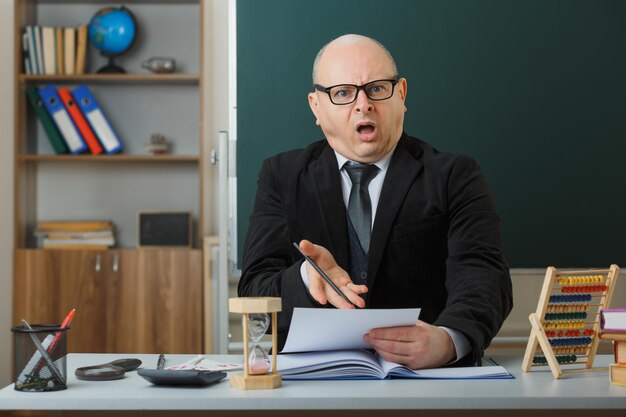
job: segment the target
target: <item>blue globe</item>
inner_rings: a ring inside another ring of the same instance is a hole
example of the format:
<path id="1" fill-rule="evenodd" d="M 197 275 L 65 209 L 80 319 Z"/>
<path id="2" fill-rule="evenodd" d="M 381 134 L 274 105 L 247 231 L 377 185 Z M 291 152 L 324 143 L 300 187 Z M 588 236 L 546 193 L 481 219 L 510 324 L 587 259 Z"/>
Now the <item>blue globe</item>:
<path id="1" fill-rule="evenodd" d="M 90 42 L 105 55 L 110 56 L 114 56 L 122 54 L 128 50 L 132 45 L 136 35 L 137 27 L 136 21 L 133 15 L 127 8 L 123 7 L 116 8 L 112 7 L 107 7 L 98 11 L 92 18 L 88 26 L 88 34 Z"/>

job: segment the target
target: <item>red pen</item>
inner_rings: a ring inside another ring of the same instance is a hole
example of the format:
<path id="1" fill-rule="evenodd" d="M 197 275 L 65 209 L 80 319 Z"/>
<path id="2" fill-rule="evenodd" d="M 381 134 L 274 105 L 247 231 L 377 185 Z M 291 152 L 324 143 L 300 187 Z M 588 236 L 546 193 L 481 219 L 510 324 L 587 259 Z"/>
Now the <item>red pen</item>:
<path id="1" fill-rule="evenodd" d="M 52 354 L 64 332 L 60 331 L 56 333 L 54 338 L 50 344 L 47 350 L 48 354 Z M 73 308 L 67 315 L 63 321 L 61 325 L 61 329 L 64 329 L 68 327 L 74 316 L 75 312 L 75 308 Z M 39 371 L 41 367 L 45 366 L 45 361 L 41 360 L 36 368 L 35 367 L 36 371 Z"/>
<path id="2" fill-rule="evenodd" d="M 73 308 L 68 314 L 63 321 L 61 325 L 61 329 L 64 329 L 68 327 L 74 316 L 75 312 L 75 308 Z M 55 337 L 48 349 L 48 353 L 52 353 L 59 341 L 63 333 L 63 332 L 60 331 L 55 334 Z"/>
<path id="3" fill-rule="evenodd" d="M 63 329 L 67 327 L 69 325 L 73 318 L 75 313 L 75 308 L 73 308 L 68 314 L 65 318 L 61 325 L 62 330 Z"/>

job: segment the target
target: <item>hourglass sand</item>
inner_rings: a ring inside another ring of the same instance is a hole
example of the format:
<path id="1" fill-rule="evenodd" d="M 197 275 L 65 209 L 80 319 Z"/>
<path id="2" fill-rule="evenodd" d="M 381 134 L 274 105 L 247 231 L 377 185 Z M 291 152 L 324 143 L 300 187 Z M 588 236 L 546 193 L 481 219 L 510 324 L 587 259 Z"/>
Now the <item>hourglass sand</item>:
<path id="1" fill-rule="evenodd" d="M 229 299 L 229 312 L 244 314 L 242 318 L 244 342 L 244 373 L 233 375 L 230 379 L 231 387 L 248 390 L 253 389 L 273 389 L 281 386 L 281 376 L 277 372 L 277 330 L 276 326 L 277 320 L 277 312 L 281 311 L 281 299 L 273 297 L 245 297 Z M 260 340 L 269 327 L 270 319 L 267 313 L 271 313 L 272 331 L 272 361 L 260 345 Z"/>
<path id="2" fill-rule="evenodd" d="M 251 350 L 248 357 L 248 361 L 249 373 L 252 375 L 262 375 L 267 373 L 270 369 L 271 363 L 267 354 L 260 345 L 260 340 L 269 327 L 270 321 L 269 315 L 266 313 L 254 313 L 248 315 L 248 336 L 251 342 Z"/>

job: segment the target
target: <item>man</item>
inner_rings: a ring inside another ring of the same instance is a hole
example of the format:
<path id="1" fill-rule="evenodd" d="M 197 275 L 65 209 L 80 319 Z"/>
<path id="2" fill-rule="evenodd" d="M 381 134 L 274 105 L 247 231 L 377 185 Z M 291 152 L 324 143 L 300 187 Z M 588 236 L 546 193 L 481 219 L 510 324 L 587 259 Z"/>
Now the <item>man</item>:
<path id="1" fill-rule="evenodd" d="M 478 362 L 512 307 L 512 290 L 508 268 L 500 249 L 499 222 L 488 188 L 476 163 L 468 157 L 439 152 L 426 143 L 403 133 L 407 80 L 398 76 L 395 63 L 388 51 L 375 40 L 359 35 L 345 35 L 334 40 L 322 48 L 315 60 L 313 71 L 314 91 L 308 95 L 310 107 L 326 138 L 303 149 L 283 153 L 265 161 L 260 173 L 257 194 L 245 244 L 242 275 L 238 289 L 239 296 L 282 296 L 283 311 L 279 316 L 279 346 L 283 346 L 294 307 L 379 308 L 421 307 L 421 315 L 415 326 L 374 329 L 363 337 L 383 358 L 417 369 L 452 364 L 473 364 Z M 352 303 L 340 297 L 292 246 L 292 242 L 299 242 L 300 249 L 320 266 Z"/>

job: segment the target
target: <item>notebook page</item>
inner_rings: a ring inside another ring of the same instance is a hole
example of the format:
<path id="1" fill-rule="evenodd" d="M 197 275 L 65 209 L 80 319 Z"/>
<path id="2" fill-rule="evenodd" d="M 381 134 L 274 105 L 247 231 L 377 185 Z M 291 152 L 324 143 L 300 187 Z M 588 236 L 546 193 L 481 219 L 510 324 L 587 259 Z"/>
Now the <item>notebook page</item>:
<path id="1" fill-rule="evenodd" d="M 379 367 L 378 363 L 373 354 L 367 351 L 361 350 L 338 350 L 334 351 L 327 351 L 300 353 L 284 354 L 277 355 L 277 369 L 282 375 L 291 379 L 296 376 L 305 379 L 348 378 L 377 378 L 381 379 L 385 377 Z"/>
<path id="2" fill-rule="evenodd" d="M 384 372 L 393 376 L 409 378 L 438 379 L 472 379 L 505 378 L 514 378 L 504 367 L 500 366 L 451 367 L 419 370 L 412 370 L 402 365 L 393 362 L 387 361 L 383 358 L 379 357 L 380 365 Z"/>

